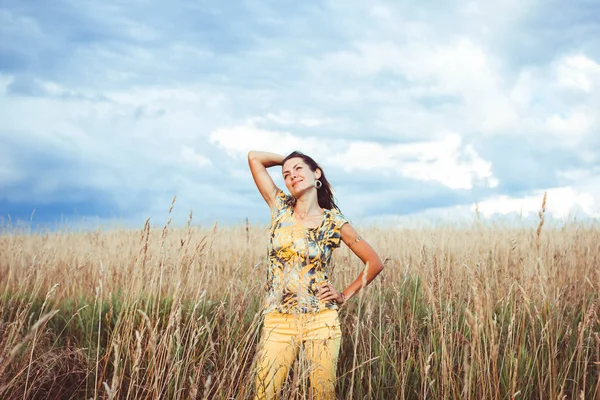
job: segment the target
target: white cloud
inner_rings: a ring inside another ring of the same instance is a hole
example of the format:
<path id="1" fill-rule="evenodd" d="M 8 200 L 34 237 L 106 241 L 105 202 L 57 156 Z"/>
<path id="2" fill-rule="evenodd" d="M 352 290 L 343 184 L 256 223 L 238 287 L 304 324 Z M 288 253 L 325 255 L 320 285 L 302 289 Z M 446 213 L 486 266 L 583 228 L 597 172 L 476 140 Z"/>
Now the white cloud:
<path id="1" fill-rule="evenodd" d="M 419 162 L 407 163 L 401 168 L 404 176 L 427 181 L 436 181 L 452 189 L 472 189 L 474 181 L 484 181 L 490 187 L 496 187 L 499 183 L 497 178 L 494 177 L 491 168 L 491 163 L 484 160 L 477 154 L 472 145 L 467 145 L 462 149 L 458 148 L 454 148 L 452 152 L 441 153 L 433 162 Z M 462 162 L 459 158 L 461 156 L 465 158 Z"/>
<path id="2" fill-rule="evenodd" d="M 515 83 L 510 90 L 509 96 L 519 113 L 520 119 L 513 129 L 515 133 L 527 133 L 529 138 L 537 140 L 541 147 L 558 149 L 574 152 L 587 163 L 595 162 L 596 157 L 588 154 L 591 140 L 599 128 L 596 110 L 600 108 L 600 65 L 585 55 L 579 54 L 575 56 L 560 56 L 547 65 L 541 66 L 528 66 L 520 70 Z M 502 135 L 508 139 L 510 132 Z"/>
<path id="3" fill-rule="evenodd" d="M 550 131 L 558 134 L 571 135 L 584 135 L 590 132 L 593 122 L 593 117 L 582 111 L 576 111 L 565 117 L 558 115 L 552 115 L 547 121 L 546 126 Z"/>
<path id="4" fill-rule="evenodd" d="M 239 158 L 245 156 L 249 150 L 257 149 L 282 154 L 287 154 L 296 148 L 329 165 L 339 167 L 350 173 L 359 170 L 379 170 L 387 174 L 394 174 L 417 180 L 438 182 L 452 189 L 471 189 L 476 181 L 481 181 L 491 188 L 497 186 L 498 181 L 493 175 L 490 163 L 482 159 L 470 144 L 464 145 L 460 136 L 452 133 L 445 133 L 442 139 L 435 141 L 400 144 L 385 144 L 365 140 L 355 141 L 343 139 L 322 139 L 314 137 L 299 137 L 286 132 L 278 132 L 261 129 L 251 126 L 237 126 L 218 130 L 210 134 L 210 140 L 221 145 L 230 156 Z"/>
<path id="5" fill-rule="evenodd" d="M 287 111 L 282 111 L 275 113 L 269 113 L 263 117 L 256 117 L 249 120 L 249 125 L 272 124 L 289 127 L 298 126 L 315 127 L 333 123 L 335 120 L 331 118 L 322 118 L 307 116 L 299 116 Z"/>
<path id="6" fill-rule="evenodd" d="M 20 181 L 24 178 L 24 174 L 14 167 L 9 161 L 8 157 L 3 156 L 0 162 L 0 186 L 7 187 L 12 184 Z"/>
<path id="7" fill-rule="evenodd" d="M 565 219 L 573 215 L 573 213 L 582 212 L 587 216 L 596 218 L 600 216 L 600 203 L 596 197 L 591 193 L 579 191 L 568 186 L 567 187 L 553 188 L 547 191 L 546 211 L 552 214 L 553 218 Z M 543 196 L 543 192 L 536 192 L 538 193 L 518 198 L 511 197 L 505 195 L 499 196 L 482 201 L 478 203 L 479 212 L 488 217 L 498 214 L 504 215 L 512 213 L 521 214 L 525 216 L 538 213 L 541 209 Z"/>
<path id="8" fill-rule="evenodd" d="M 191 89 L 168 89 L 152 88 L 98 93 L 93 91 L 72 89 L 56 83 L 40 80 L 36 83 L 44 95 L 40 96 L 0 93 L 0 119 L 4 122 L 0 134 L 0 184 L 15 187 L 0 196 L 11 202 L 40 203 L 68 201 L 66 192 L 87 193 L 100 193 L 124 210 L 139 206 L 141 193 L 151 192 L 155 194 L 144 202 L 146 209 L 163 209 L 169 206 L 159 202 L 157 193 L 164 193 L 166 199 L 179 192 L 181 200 L 188 199 L 195 204 L 203 204 L 198 182 L 188 186 L 186 177 L 194 173 L 189 167 L 206 169 L 212 166 L 211 154 L 207 152 L 206 136 L 222 117 L 218 94 Z M 0 80 L 0 86 L 9 84 L 14 79 L 4 76 Z M 142 208 L 135 212 L 145 213 Z"/>
<path id="9" fill-rule="evenodd" d="M 250 7 L 242 17 L 236 5 L 214 6 L 199 14 L 193 6 L 173 24 L 173 18 L 163 18 L 178 7 L 140 7 L 135 3 L 77 6 L 67 11 L 74 23 L 63 24 L 61 5 L 53 12 L 21 2 L 0 10 L 0 24 L 13 40 L 7 46 L 12 76 L 0 75 L 0 147 L 8 148 L 5 162 L 0 161 L 0 179 L 17 185 L 44 174 L 41 167 L 22 165 L 10 149 L 30 146 L 47 153 L 49 162 L 74 163 L 66 174 L 51 174 L 18 195 L 43 197 L 66 185 L 100 191 L 111 197 L 136 197 L 136 191 L 154 190 L 164 202 L 176 190 L 195 202 L 207 188 L 198 189 L 197 167 L 209 183 L 217 173 L 222 183 L 210 196 L 238 189 L 246 174 L 245 154 L 252 149 L 286 153 L 299 148 L 325 165 L 364 177 L 372 173 L 389 180 L 389 191 L 403 190 L 396 185 L 410 177 L 410 184 L 428 191 L 429 200 L 454 188 L 466 204 L 481 192 L 496 193 L 481 206 L 490 210 L 516 209 L 518 201 L 531 208 L 528 198 L 516 199 L 508 192 L 514 187 L 538 197 L 539 185 L 528 177 L 507 177 L 508 185 L 500 185 L 497 177 L 506 177 L 506 163 L 497 161 L 515 156 L 490 150 L 491 142 L 507 153 L 512 147 L 533 157 L 547 150 L 560 156 L 555 161 L 529 160 L 536 174 L 547 174 L 544 185 L 572 188 L 552 194 L 562 203 L 594 213 L 589 196 L 600 199 L 599 192 L 574 185 L 578 177 L 587 177 L 599 159 L 597 145 L 600 74 L 594 26 L 582 28 L 577 17 L 590 10 L 576 1 L 557 23 L 562 27 L 550 25 L 561 10 L 535 0 L 492 0 L 488 2 L 438 3 L 432 8 L 417 3 L 340 1 L 332 0 L 315 7 L 297 7 L 293 11 L 270 4 Z M 217 159 L 220 148 L 232 159 Z M 68 38 L 84 36 L 86 40 L 71 43 Z"/>
<path id="10" fill-rule="evenodd" d="M 5 96 L 8 87 L 14 80 L 14 76 L 8 75 L 7 75 L 0 73 L 0 95 Z"/>
<path id="11" fill-rule="evenodd" d="M 482 159 L 471 145 L 463 146 L 461 136 L 454 134 L 447 134 L 441 140 L 403 144 L 384 145 L 374 142 L 354 142 L 349 144 L 345 151 L 341 151 L 337 154 L 329 157 L 330 162 L 336 163 L 348 172 L 361 169 L 380 169 L 384 171 L 395 171 L 405 177 L 412 179 L 426 181 L 434 181 L 453 189 L 471 189 L 475 181 L 483 181 L 490 187 L 495 187 L 498 183 L 491 170 L 491 164 Z"/>
<path id="12" fill-rule="evenodd" d="M 319 141 L 313 137 L 298 137 L 286 132 L 273 131 L 259 128 L 252 125 L 241 125 L 218 129 L 210 134 L 210 142 L 218 144 L 226 151 L 229 156 L 239 158 L 245 157 L 250 150 L 258 150 L 283 154 L 287 154 L 297 149 L 302 149 L 306 154 L 314 153 L 318 149 Z"/>
<path id="13" fill-rule="evenodd" d="M 390 73 L 397 74 L 411 82 L 407 92 L 417 100 L 423 96 L 451 96 L 458 100 L 461 107 L 451 111 L 461 113 L 470 130 L 475 128 L 479 132 L 501 132 L 514 127 L 518 122 L 520 115 L 500 74 L 499 62 L 474 38 L 460 36 L 443 39 L 432 37 L 433 33 L 430 29 L 424 36 L 410 41 L 395 42 L 390 40 L 364 41 L 356 42 L 353 52 L 346 50 L 328 54 L 320 58 L 309 62 L 308 67 L 315 76 L 341 75 L 353 78 L 364 78 L 382 73 Z"/>
<path id="14" fill-rule="evenodd" d="M 424 209 L 412 214 L 402 215 L 394 214 L 372 217 L 367 216 L 360 219 L 366 223 L 381 223 L 385 225 L 394 224 L 402 226 L 408 225 L 417 227 L 426 225 L 444 223 L 463 223 L 475 220 L 477 209 L 481 218 L 492 221 L 501 220 L 526 222 L 531 218 L 538 219 L 538 213 L 541 211 L 544 191 L 537 191 L 532 194 L 520 197 L 513 197 L 506 195 L 493 196 L 474 204 L 462 204 L 445 207 L 437 207 Z M 600 218 L 600 203 L 597 190 L 581 189 L 566 186 L 547 190 L 546 211 L 545 215 L 548 220 L 565 221 L 573 217 Z"/>
<path id="15" fill-rule="evenodd" d="M 570 182 L 583 181 L 593 177 L 595 171 L 597 175 L 600 175 L 600 170 L 594 171 L 590 169 L 586 169 L 576 168 L 577 169 L 561 170 L 557 171 L 558 177 L 565 180 Z"/>
<path id="16" fill-rule="evenodd" d="M 578 54 L 567 56 L 559 60 L 556 64 L 556 74 L 559 85 L 569 88 L 577 89 L 586 92 L 591 92 L 600 86 L 600 64 L 599 64 L 582 53 Z"/>
<path id="17" fill-rule="evenodd" d="M 201 167 L 201 168 L 211 166 L 212 164 L 211 160 L 205 156 L 197 153 L 192 147 L 184 145 L 181 149 L 181 156 L 184 162 L 188 163 L 194 166 Z"/>

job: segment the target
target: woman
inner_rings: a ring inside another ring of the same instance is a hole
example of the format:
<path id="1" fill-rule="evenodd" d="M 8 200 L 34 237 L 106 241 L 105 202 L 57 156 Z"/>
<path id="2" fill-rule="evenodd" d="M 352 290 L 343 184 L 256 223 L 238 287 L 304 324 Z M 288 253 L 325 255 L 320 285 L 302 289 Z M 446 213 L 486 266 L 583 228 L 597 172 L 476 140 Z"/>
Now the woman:
<path id="1" fill-rule="evenodd" d="M 370 282 L 384 269 L 381 259 L 369 244 L 361 238 L 339 210 L 334 201 L 331 187 L 323 171 L 313 159 L 299 152 L 294 152 L 286 157 L 269 152 L 249 151 L 248 160 L 253 178 L 261 194 L 271 209 L 272 216 L 268 254 L 267 295 L 263 308 L 264 320 L 260 346 L 257 355 L 255 382 L 256 399 L 271 399 L 277 397 L 301 346 L 310 365 L 309 380 L 314 399 L 334 399 L 337 360 L 340 348 L 341 332 L 337 309 Z M 368 267 L 344 291 L 338 291 L 329 281 L 329 263 L 333 249 L 340 246 L 342 240 Z M 275 185 L 266 168 L 282 165 L 283 180 L 291 196 L 287 195 Z"/>

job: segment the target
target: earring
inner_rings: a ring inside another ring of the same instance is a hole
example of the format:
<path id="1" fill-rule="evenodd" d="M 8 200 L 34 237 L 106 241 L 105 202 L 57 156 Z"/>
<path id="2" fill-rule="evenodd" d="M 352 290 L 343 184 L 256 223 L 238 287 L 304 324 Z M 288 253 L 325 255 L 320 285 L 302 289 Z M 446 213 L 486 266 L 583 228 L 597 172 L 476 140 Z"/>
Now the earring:
<path id="1" fill-rule="evenodd" d="M 322 182 L 320 180 L 316 180 L 315 183 L 315 185 L 316 189 L 320 189 L 322 186 Z"/>

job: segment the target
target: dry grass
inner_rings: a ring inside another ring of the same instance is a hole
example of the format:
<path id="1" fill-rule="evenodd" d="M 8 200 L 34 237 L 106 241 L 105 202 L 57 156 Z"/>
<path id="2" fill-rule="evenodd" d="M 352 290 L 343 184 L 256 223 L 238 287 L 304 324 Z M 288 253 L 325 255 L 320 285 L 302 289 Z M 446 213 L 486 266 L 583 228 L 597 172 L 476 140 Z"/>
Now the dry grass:
<path id="1" fill-rule="evenodd" d="M 218 227 L 152 228 L 147 224 L 141 231 L 29 234 L 6 232 L 0 236 L 0 398 L 153 398 L 243 399 L 252 396 L 251 365 L 260 331 L 259 308 L 263 298 L 267 233 L 265 227 L 247 226 L 222 229 Z M 511 398 L 599 398 L 600 300 L 600 228 L 571 223 L 558 228 L 543 227 L 543 212 L 539 224 L 528 229 L 505 228 L 477 223 L 468 228 L 402 229 L 365 229 L 360 232 L 381 253 L 387 267 L 378 279 L 342 310 L 343 339 L 337 386 L 339 398 L 375 399 L 420 398 L 506 399 Z M 353 280 L 363 266 L 345 246 L 334 254 L 333 282 L 339 289 Z M 306 398 L 306 371 L 295 365 L 286 386 L 286 397 Z"/>

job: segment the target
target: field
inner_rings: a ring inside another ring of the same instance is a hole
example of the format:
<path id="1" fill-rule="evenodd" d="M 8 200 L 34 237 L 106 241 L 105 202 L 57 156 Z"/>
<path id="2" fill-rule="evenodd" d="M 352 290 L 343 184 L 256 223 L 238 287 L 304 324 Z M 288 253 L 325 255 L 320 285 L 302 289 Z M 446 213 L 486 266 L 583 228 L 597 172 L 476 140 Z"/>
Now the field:
<path id="1" fill-rule="evenodd" d="M 264 226 L 200 227 L 190 222 L 187 227 L 151 227 L 148 222 L 143 229 L 84 232 L 24 233 L 6 230 L 0 237 L 0 398 L 207 399 L 252 398 L 252 361 L 260 334 L 260 307 L 265 289 L 267 230 Z M 340 310 L 343 332 L 337 387 L 339 399 L 449 398 L 478 399 L 595 399 L 600 397 L 600 227 L 572 222 L 550 228 L 543 225 L 543 219 L 528 228 L 511 228 L 475 221 L 467 227 L 444 227 L 416 229 L 366 228 L 358 230 L 384 258 L 386 268 L 378 278 Z M 333 282 L 339 290 L 354 279 L 365 266 L 344 246 L 334 252 Z M 285 387 L 284 398 L 308 398 L 306 367 L 295 363 Z"/>

